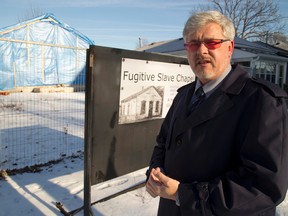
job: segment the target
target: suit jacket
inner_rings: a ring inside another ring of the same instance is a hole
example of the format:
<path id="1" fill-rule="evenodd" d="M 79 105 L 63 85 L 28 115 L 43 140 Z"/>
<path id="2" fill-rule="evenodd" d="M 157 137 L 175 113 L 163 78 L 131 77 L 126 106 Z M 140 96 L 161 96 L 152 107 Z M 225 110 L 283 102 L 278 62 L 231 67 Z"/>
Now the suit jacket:
<path id="1" fill-rule="evenodd" d="M 156 167 L 161 167 L 167 176 L 176 179 L 180 182 L 178 193 L 181 207 L 176 206 L 175 201 L 160 198 L 158 216 L 214 215 L 221 216 L 250 216 L 263 215 L 270 216 L 275 215 L 275 208 L 285 197 L 287 189 L 288 177 L 287 108 L 286 104 L 287 94 L 277 86 L 267 81 L 250 78 L 247 72 L 237 65 L 227 76 L 216 90 L 193 112 L 187 117 L 187 108 L 195 87 L 195 82 L 180 88 L 167 115 L 162 124 L 152 156 L 149 168 Z"/>

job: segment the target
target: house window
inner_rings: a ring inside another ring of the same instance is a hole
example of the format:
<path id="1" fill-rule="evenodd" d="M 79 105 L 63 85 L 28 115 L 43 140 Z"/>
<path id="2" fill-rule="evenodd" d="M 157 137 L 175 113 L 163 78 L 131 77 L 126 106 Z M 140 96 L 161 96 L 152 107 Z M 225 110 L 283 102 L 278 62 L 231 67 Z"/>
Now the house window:
<path id="1" fill-rule="evenodd" d="M 281 88 L 283 88 L 284 78 L 284 66 L 283 65 L 279 65 L 279 76 L 278 83 Z"/>
<path id="2" fill-rule="evenodd" d="M 250 61 L 246 61 L 248 62 L 240 62 L 236 64 L 238 64 L 243 66 L 249 68 L 251 65 Z"/>
<path id="3" fill-rule="evenodd" d="M 262 78 L 268 81 L 275 83 L 275 73 L 276 67 L 275 63 L 262 61 L 259 61 L 255 63 L 255 69 L 256 77 Z"/>
<path id="4" fill-rule="evenodd" d="M 122 115 L 125 115 L 125 110 L 126 106 L 124 105 L 123 104 Z"/>
<path id="5" fill-rule="evenodd" d="M 156 101 L 155 112 L 158 113 L 159 112 L 159 108 L 160 102 L 158 101 Z"/>
<path id="6" fill-rule="evenodd" d="M 127 109 L 127 115 L 130 115 L 130 104 L 128 104 Z"/>
<path id="7" fill-rule="evenodd" d="M 146 101 L 144 100 L 142 101 L 141 102 L 141 109 L 140 114 L 142 114 L 140 115 L 145 114 L 146 106 Z"/>

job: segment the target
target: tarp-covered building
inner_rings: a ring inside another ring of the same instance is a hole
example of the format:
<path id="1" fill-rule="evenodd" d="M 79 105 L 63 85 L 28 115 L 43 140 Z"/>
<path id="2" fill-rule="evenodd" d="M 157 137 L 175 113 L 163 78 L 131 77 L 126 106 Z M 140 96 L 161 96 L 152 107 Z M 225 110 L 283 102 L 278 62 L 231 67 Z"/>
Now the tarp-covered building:
<path id="1" fill-rule="evenodd" d="M 83 85 L 85 81 L 86 51 L 94 42 L 73 28 L 57 19 L 53 14 L 48 13 L 42 16 L 11 26 L 0 29 L 0 90 L 8 90 L 20 87 L 59 85 Z"/>

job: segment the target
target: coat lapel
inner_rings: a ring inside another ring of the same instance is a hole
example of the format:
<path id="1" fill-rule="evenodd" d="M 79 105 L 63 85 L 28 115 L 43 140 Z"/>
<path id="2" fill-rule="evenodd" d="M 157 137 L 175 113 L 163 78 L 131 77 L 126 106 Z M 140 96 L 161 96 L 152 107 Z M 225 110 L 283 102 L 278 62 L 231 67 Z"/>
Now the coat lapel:
<path id="1" fill-rule="evenodd" d="M 174 132 L 176 136 L 184 132 L 190 128 L 195 127 L 200 124 L 221 114 L 232 107 L 233 107 L 233 103 L 229 98 L 227 95 L 223 94 L 223 92 L 218 90 L 216 91 L 218 92 L 214 92 L 209 98 L 199 105 L 199 107 L 193 112 L 192 112 L 190 116 L 186 117 L 186 113 L 184 109 L 182 108 L 183 109 L 181 113 L 178 113 L 176 120 L 175 118 Z"/>
<path id="2" fill-rule="evenodd" d="M 187 103 L 189 100 L 189 98 L 186 98 L 186 104 L 182 106 L 178 110 L 174 110 L 177 112 L 176 117 L 174 123 L 174 134 L 177 136 L 186 131 L 190 128 L 198 125 L 223 113 L 234 106 L 234 104 L 229 95 L 236 95 L 240 93 L 246 82 L 248 75 L 245 71 L 242 70 L 238 67 L 236 67 L 235 70 L 231 71 L 227 77 L 226 77 L 221 86 L 212 93 L 207 100 L 200 104 L 198 108 L 187 117 L 186 115 L 187 111 Z M 191 97 L 191 93 L 187 92 L 186 97 Z M 192 85 L 192 89 L 194 89 L 195 85 Z"/>

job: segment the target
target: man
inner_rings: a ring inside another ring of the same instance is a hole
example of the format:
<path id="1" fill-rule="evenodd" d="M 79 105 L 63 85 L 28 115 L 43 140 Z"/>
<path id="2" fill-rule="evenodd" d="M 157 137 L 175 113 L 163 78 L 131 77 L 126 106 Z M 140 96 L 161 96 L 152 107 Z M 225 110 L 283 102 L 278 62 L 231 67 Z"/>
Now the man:
<path id="1" fill-rule="evenodd" d="M 161 127 L 152 156 L 149 170 L 147 172 L 146 190 L 153 197 L 160 196 L 158 216 L 195 216 L 199 215 L 234 216 L 274 216 L 276 207 L 284 198 L 287 190 L 288 178 L 287 109 L 285 101 L 287 97 L 286 93 L 272 83 L 251 78 L 240 66 L 231 67 L 230 62 L 234 47 L 235 30 L 231 21 L 219 12 L 213 11 L 195 13 L 189 18 L 183 31 L 183 36 L 190 66 L 196 76 L 196 81 L 179 89 L 172 105 Z"/>

